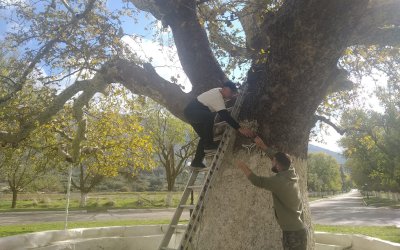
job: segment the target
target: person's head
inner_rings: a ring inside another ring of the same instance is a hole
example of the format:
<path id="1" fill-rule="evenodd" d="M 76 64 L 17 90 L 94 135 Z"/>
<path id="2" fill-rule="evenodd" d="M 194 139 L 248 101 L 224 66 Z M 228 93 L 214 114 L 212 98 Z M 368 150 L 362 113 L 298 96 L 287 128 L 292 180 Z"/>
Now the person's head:
<path id="1" fill-rule="evenodd" d="M 236 84 L 231 81 L 225 81 L 221 90 L 221 95 L 222 93 L 223 98 L 228 99 L 230 99 L 236 95 L 237 95 L 237 89 Z"/>
<path id="2" fill-rule="evenodd" d="M 271 170 L 276 173 L 288 170 L 291 164 L 291 162 L 290 157 L 286 154 L 282 152 L 278 152 L 273 156 L 272 161 L 272 168 Z"/>

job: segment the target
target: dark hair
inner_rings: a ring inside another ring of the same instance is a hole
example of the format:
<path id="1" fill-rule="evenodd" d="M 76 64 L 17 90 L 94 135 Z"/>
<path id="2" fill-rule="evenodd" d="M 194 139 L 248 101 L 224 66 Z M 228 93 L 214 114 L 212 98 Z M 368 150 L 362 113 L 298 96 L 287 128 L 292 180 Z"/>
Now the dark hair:
<path id="1" fill-rule="evenodd" d="M 282 152 L 277 152 L 274 156 L 274 157 L 279 164 L 285 169 L 283 170 L 288 170 L 291 164 L 290 156 Z"/>
<path id="2" fill-rule="evenodd" d="M 236 93 L 238 91 L 237 88 L 236 84 L 233 82 L 229 80 L 225 82 L 224 81 L 223 87 L 227 87 L 231 89 L 232 91 Z"/>

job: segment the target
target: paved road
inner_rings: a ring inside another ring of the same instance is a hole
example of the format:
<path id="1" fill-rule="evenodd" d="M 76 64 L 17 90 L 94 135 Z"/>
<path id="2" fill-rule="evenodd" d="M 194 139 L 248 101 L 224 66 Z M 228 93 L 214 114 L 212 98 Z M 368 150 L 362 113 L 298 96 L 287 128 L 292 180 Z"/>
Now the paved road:
<path id="1" fill-rule="evenodd" d="M 356 190 L 353 190 L 348 193 L 334 197 L 334 198 L 318 200 L 311 203 L 311 212 L 314 223 L 328 225 L 366 225 L 394 225 L 400 227 L 400 209 L 382 208 L 367 207 L 363 203 L 360 193 Z"/>
<path id="2" fill-rule="evenodd" d="M 380 208 L 366 207 L 363 203 L 362 199 L 358 191 L 354 190 L 349 193 L 337 196 L 333 198 L 311 202 L 311 210 L 314 223 L 329 225 L 395 225 L 400 227 L 400 209 Z M 109 212 L 97 213 L 86 213 L 86 211 L 72 211 L 69 216 L 69 221 L 90 221 L 113 220 L 151 219 L 171 219 L 175 209 L 130 209 L 126 210 L 110 210 Z M 0 225 L 23 224 L 43 222 L 65 221 L 65 214 L 62 212 L 14 212 L 12 213 L 0 213 Z M 189 219 L 189 214 L 185 211 L 181 219 Z"/>
<path id="3" fill-rule="evenodd" d="M 88 213 L 85 211 L 71 211 L 69 215 L 69 221 L 93 221 L 116 220 L 133 220 L 150 219 L 154 220 L 163 219 L 171 219 L 174 213 L 175 209 L 128 209 L 124 210 L 111 210 L 107 212 L 95 213 Z M 14 212 L 0 213 L 0 225 L 24 224 L 44 222 L 52 222 L 65 221 L 65 212 L 44 211 L 42 212 Z M 189 212 L 184 212 L 181 218 L 184 219 L 189 219 Z"/>

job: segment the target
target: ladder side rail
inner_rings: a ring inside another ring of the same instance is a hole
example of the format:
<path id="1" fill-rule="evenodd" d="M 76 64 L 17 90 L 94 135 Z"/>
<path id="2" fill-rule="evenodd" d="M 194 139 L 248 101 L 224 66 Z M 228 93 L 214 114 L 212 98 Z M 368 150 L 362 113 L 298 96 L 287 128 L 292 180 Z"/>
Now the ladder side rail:
<path id="1" fill-rule="evenodd" d="M 167 247 L 173 234 L 175 228 L 173 226 L 178 224 L 179 220 L 184 209 L 179 206 L 183 205 L 185 205 L 181 203 L 186 203 L 189 197 L 191 189 L 191 188 L 188 187 L 193 185 L 196 179 L 199 172 L 195 172 L 193 171 L 188 181 L 183 194 L 177 208 L 165 234 L 162 241 L 160 245 L 160 249 L 162 249 L 165 247 Z"/>
<path id="2" fill-rule="evenodd" d="M 221 150 L 221 154 L 216 161 L 214 161 L 208 175 L 204 185 L 201 193 L 198 198 L 197 204 L 194 209 L 187 228 L 185 233 L 182 239 L 181 245 L 181 249 L 186 249 L 186 248 L 190 241 L 194 232 L 195 232 L 197 222 L 200 215 L 201 214 L 204 201 L 206 198 L 212 182 L 215 176 L 216 171 L 219 169 L 219 165 L 221 164 L 223 157 L 222 157 L 229 143 L 225 143 L 223 148 Z M 230 127 L 229 130 L 233 130 Z"/>
<path id="3" fill-rule="evenodd" d="M 193 211 L 190 219 L 189 224 L 183 237 L 180 246 L 181 249 L 185 249 L 190 241 L 194 232 L 202 207 L 203 203 L 207 196 L 209 187 L 213 181 L 214 173 L 218 171 L 219 167 L 222 162 L 224 154 L 234 131 L 231 127 L 228 127 L 224 133 L 222 138 L 221 143 L 223 143 L 221 150 L 217 151 L 217 152 L 214 156 L 212 163 L 205 182 L 201 192 L 198 198 L 198 202 Z M 235 119 L 238 114 L 243 100 L 243 96 L 247 89 L 247 84 L 242 93 L 236 101 L 232 111 L 232 115 Z M 224 137 L 228 137 L 225 139 L 224 141 Z"/>

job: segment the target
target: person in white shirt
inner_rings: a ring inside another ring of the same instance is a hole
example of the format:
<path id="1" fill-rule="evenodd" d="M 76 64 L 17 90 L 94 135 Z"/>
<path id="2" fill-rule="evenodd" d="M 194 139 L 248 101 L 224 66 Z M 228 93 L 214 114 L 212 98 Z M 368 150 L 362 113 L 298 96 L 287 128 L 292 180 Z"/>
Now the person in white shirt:
<path id="1" fill-rule="evenodd" d="M 225 100 L 228 100 L 237 95 L 237 88 L 234 82 L 228 81 L 224 83 L 222 88 L 214 88 L 203 93 L 189 103 L 184 110 L 184 116 L 199 136 L 200 138 L 194 159 L 191 163 L 191 167 L 198 169 L 206 167 L 204 166 L 203 161 L 205 155 L 205 151 L 217 150 L 219 143 L 215 143 L 213 140 L 213 128 L 215 115 L 218 113 L 222 120 L 227 122 L 232 127 L 237 130 L 246 137 L 253 137 L 254 133 L 250 130 L 246 128 L 242 128 L 231 116 L 227 110 L 225 104 Z"/>

